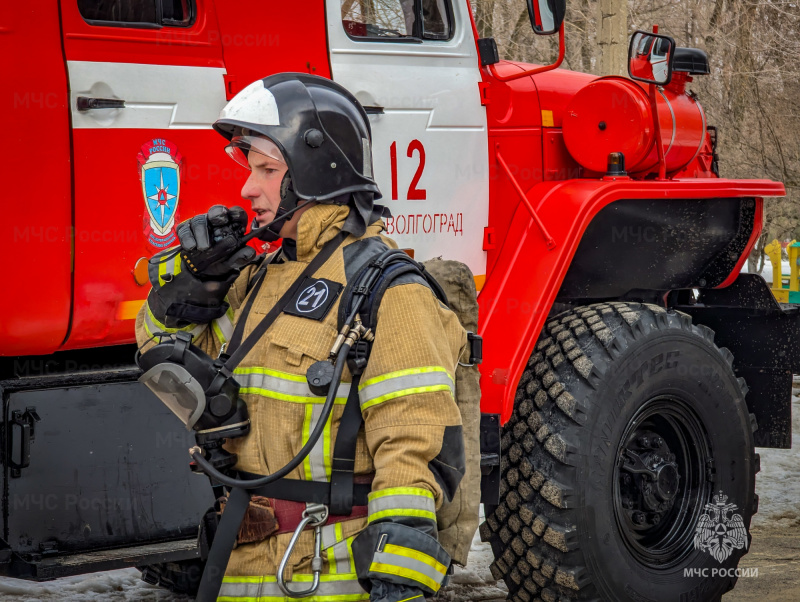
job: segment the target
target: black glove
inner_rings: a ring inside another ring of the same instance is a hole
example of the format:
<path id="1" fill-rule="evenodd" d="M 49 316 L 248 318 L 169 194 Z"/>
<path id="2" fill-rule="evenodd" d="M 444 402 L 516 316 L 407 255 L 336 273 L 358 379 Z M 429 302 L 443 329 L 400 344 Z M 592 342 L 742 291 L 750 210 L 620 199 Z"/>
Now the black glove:
<path id="1" fill-rule="evenodd" d="M 255 252 L 251 247 L 243 247 L 228 258 L 214 264 L 215 271 L 226 276 L 203 279 L 189 272 L 184 261 L 176 256 L 176 249 L 165 250 L 152 258 L 148 267 L 149 277 L 152 287 L 148 297 L 148 305 L 154 318 L 168 328 L 181 328 L 190 324 L 207 323 L 224 315 L 229 307 L 225 297 L 244 265 L 251 260 Z M 150 331 L 161 330 L 159 324 L 153 324 Z"/>
<path id="2" fill-rule="evenodd" d="M 192 275 L 184 269 L 162 286 L 154 286 L 148 296 L 148 304 L 155 317 L 169 328 L 180 328 L 190 324 L 205 323 L 221 318 L 226 312 L 229 306 L 225 299 L 228 291 L 238 276 L 239 269 L 229 270 L 229 275 L 224 279 L 201 279 Z M 238 264 L 239 252 L 230 259 Z M 221 270 L 231 260 L 219 263 Z"/>
<path id="3" fill-rule="evenodd" d="M 238 270 L 249 262 L 256 255 L 253 248 L 245 246 L 242 240 L 247 224 L 247 213 L 240 207 L 236 206 L 229 209 L 222 205 L 213 205 L 206 214 L 197 215 L 179 225 L 176 232 L 181 244 L 181 256 L 188 271 L 202 280 L 226 280 L 233 274 L 238 274 Z"/>
<path id="4" fill-rule="evenodd" d="M 371 579 L 372 587 L 370 594 L 370 602 L 424 602 L 424 595 L 420 589 L 404 585 L 400 585 L 374 579 Z"/>

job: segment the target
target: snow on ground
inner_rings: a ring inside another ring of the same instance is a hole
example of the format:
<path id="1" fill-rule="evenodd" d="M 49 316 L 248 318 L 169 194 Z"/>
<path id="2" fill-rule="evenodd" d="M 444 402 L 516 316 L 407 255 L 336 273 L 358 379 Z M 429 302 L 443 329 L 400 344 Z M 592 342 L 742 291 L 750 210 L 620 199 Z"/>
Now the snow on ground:
<path id="1" fill-rule="evenodd" d="M 188 602 L 189 597 L 176 595 L 141 581 L 139 571 L 133 568 L 69 577 L 42 583 L 0 577 L 0 600 L 15 602 L 63 601 L 72 602 L 132 602 L 137 601 Z M 787 528 L 800 526 L 800 396 L 792 397 L 793 439 L 791 450 L 757 449 L 761 456 L 761 472 L 757 475 L 756 490 L 760 497 L 759 510 L 753 520 L 752 527 Z M 457 567 L 450 585 L 441 592 L 439 599 L 451 602 L 499 602 L 505 599 L 508 590 L 502 582 L 496 582 L 489 571 L 492 555 L 489 544 L 480 542 L 476 533 L 466 568 Z M 800 393 L 800 378 L 795 377 L 795 393 Z"/>
<path id="2" fill-rule="evenodd" d="M 189 601 L 187 597 L 174 595 L 164 589 L 146 584 L 140 578 L 140 572 L 135 569 L 124 569 L 98 573 L 68 577 L 42 583 L 37 583 L 7 578 L 0 578 L 0 599 L 4 601 L 23 602 L 55 601 L 76 602 L 95 602 L 102 601 L 116 602 L 151 601 L 168 602 Z"/>
<path id="3" fill-rule="evenodd" d="M 759 496 L 759 509 L 753 520 L 752 527 L 786 528 L 800 526 L 800 396 L 800 377 L 795 376 L 792 404 L 792 449 L 786 450 L 762 448 L 756 448 L 761 460 L 761 471 L 756 478 L 756 491 Z"/>
<path id="4" fill-rule="evenodd" d="M 489 566 L 493 560 L 490 544 L 481 542 L 476 532 L 469 555 L 467 566 L 463 568 L 457 566 L 449 586 L 440 593 L 440 599 L 455 602 L 468 600 L 473 601 L 498 601 L 505 600 L 508 590 L 503 582 L 496 582 L 489 571 Z"/>

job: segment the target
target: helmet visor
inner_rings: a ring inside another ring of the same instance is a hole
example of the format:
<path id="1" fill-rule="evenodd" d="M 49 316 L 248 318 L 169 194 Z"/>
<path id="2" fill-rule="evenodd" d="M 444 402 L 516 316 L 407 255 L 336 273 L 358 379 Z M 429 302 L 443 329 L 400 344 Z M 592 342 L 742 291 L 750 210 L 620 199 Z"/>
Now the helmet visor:
<path id="1" fill-rule="evenodd" d="M 284 164 L 286 163 L 282 153 L 276 144 L 266 137 L 258 136 L 243 135 L 233 137 L 231 141 L 225 148 L 227 154 L 240 165 L 250 170 L 248 159 L 249 152 L 256 152 Z"/>
<path id="2" fill-rule="evenodd" d="M 158 364 L 140 376 L 139 380 L 149 389 L 185 424 L 188 430 L 192 428 L 202 414 L 205 408 L 205 396 L 203 388 L 195 378 L 182 366 L 170 362 Z"/>

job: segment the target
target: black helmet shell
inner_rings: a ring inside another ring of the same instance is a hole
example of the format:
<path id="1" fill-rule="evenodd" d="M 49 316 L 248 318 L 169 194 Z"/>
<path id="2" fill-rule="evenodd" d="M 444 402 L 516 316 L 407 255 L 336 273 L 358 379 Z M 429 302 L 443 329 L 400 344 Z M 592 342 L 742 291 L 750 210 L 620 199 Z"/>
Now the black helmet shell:
<path id="1" fill-rule="evenodd" d="M 380 198 L 380 192 L 373 176 L 371 152 L 371 132 L 367 114 L 353 95 L 340 85 L 326 78 L 302 73 L 283 73 L 257 80 L 238 93 L 223 109 L 213 127 L 230 141 L 236 135 L 263 135 L 272 140 L 280 149 L 286 161 L 296 195 L 300 198 L 314 201 L 331 202 L 337 197 L 358 192 L 372 192 L 375 198 Z"/>

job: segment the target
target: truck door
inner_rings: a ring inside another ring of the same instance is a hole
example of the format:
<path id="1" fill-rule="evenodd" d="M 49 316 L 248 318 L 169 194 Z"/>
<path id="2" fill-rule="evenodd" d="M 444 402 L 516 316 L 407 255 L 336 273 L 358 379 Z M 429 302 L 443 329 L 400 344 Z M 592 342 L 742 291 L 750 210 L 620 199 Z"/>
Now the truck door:
<path id="1" fill-rule="evenodd" d="M 395 216 L 388 223 L 388 232 L 401 247 L 414 249 L 415 258 L 423 260 L 440 255 L 465 262 L 478 278 L 485 273 L 485 255 L 481 244 L 488 217 L 488 146 L 486 114 L 480 100 L 478 56 L 466 2 L 454 0 L 326 0 L 330 57 L 333 79 L 353 92 L 371 115 L 375 174 L 385 202 Z"/>
<path id="2" fill-rule="evenodd" d="M 0 7 L 0 52 L 5 59 L 2 66 L 3 88 L 0 100 L 4 137 L 0 173 L 4 216 L 0 229 L 3 245 L 2 278 L 7 292 L 0 306 L 0 355 L 6 356 L 49 353 L 57 349 L 65 339 L 69 324 L 71 273 L 70 241 L 71 229 L 71 175 L 69 136 L 69 116 L 66 72 L 61 49 L 57 7 L 44 3 L 1 2 Z M 28 283 L 47 281 L 47 291 L 38 290 Z"/>
<path id="3" fill-rule="evenodd" d="M 65 348 L 86 347 L 133 341 L 133 321 L 150 287 L 142 279 L 147 256 L 176 242 L 174 228 L 179 222 L 217 202 L 231 203 L 239 199 L 239 183 L 211 125 L 226 101 L 222 47 L 211 0 L 121 0 L 103 3 L 86 0 L 61 0 L 63 42 L 69 79 L 74 161 L 74 294 L 71 332 Z M 137 261 L 139 283 L 134 276 Z"/>

